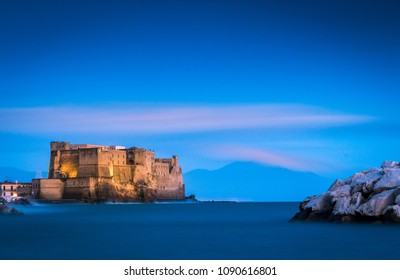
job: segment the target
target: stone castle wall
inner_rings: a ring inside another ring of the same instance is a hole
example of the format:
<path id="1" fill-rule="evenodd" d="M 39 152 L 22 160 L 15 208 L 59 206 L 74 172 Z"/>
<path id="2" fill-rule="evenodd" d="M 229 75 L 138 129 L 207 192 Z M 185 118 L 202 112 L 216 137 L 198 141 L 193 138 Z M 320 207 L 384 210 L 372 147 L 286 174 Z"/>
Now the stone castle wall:
<path id="1" fill-rule="evenodd" d="M 181 169 L 176 155 L 169 159 L 156 159 L 153 151 L 134 147 L 128 149 L 118 146 L 102 146 L 85 144 L 73 145 L 67 142 L 52 142 L 50 150 L 49 179 L 40 179 L 40 197 L 44 199 L 73 199 L 104 200 L 108 199 L 127 201 L 166 199 L 183 199 L 185 195 Z"/>
<path id="2" fill-rule="evenodd" d="M 40 195 L 39 195 L 41 199 L 52 200 L 59 200 L 63 198 L 64 188 L 64 182 L 63 182 L 59 179 L 35 179 L 40 182 L 39 183 L 40 191 Z"/>

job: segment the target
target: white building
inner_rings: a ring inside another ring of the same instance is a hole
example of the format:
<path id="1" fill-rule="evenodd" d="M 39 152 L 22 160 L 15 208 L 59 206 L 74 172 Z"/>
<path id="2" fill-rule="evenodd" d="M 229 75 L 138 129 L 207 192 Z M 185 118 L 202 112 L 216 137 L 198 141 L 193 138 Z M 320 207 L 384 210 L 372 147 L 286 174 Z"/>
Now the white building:
<path id="1" fill-rule="evenodd" d="M 0 183 L 0 192 L 2 197 L 6 198 L 11 197 L 15 197 L 19 196 L 20 193 L 24 193 L 28 192 L 30 193 L 32 188 L 32 184 L 30 183 L 19 183 L 18 181 L 14 182 L 5 181 Z"/>

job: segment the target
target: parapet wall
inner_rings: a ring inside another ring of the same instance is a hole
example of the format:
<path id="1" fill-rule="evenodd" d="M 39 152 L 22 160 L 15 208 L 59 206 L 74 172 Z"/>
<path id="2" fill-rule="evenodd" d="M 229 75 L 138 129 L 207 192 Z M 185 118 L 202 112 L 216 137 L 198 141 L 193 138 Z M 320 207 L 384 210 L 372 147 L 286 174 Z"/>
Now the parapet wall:
<path id="1" fill-rule="evenodd" d="M 52 200 L 59 200 L 63 198 L 64 188 L 64 182 L 63 182 L 59 179 L 41 179 L 40 182 L 40 197 L 41 199 Z"/>

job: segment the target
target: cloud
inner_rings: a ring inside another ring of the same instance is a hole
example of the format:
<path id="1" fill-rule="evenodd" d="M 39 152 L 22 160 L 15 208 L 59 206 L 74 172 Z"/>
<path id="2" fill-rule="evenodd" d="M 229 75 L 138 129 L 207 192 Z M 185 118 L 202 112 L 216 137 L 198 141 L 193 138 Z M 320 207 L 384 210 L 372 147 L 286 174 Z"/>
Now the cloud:
<path id="1" fill-rule="evenodd" d="M 278 151 L 272 151 L 258 148 L 241 146 L 241 145 L 216 145 L 209 148 L 217 158 L 235 161 L 249 161 L 271 166 L 284 168 L 297 171 L 302 171 L 323 173 L 332 169 L 333 167 L 333 163 L 323 159 L 316 160 L 312 158 L 302 155 L 290 154 Z"/>
<path id="2" fill-rule="evenodd" d="M 322 108 L 301 105 L 283 104 L 192 106 L 170 106 L 157 107 L 151 104 L 144 105 L 132 104 L 118 107 L 101 107 L 95 108 L 71 107 L 15 108 L 6 108 L 0 109 L 1 131 L 35 134 L 51 134 L 56 132 L 75 133 L 161 134 L 184 133 L 229 130 L 278 128 L 282 129 L 343 126 L 359 124 L 371 121 L 373 118 L 369 116 L 332 112 Z"/>

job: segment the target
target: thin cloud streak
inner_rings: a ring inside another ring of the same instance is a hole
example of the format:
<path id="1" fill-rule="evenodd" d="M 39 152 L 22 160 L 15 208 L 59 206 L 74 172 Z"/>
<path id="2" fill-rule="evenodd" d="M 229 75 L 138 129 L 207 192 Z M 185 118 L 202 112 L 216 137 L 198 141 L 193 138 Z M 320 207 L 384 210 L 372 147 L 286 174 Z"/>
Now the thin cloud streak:
<path id="1" fill-rule="evenodd" d="M 332 163 L 318 161 L 302 156 L 284 153 L 277 151 L 273 151 L 251 147 L 246 147 L 238 145 L 230 145 L 218 146 L 218 145 L 210 148 L 215 156 L 221 159 L 236 161 L 248 161 L 271 166 L 284 168 L 296 171 L 324 173 L 332 168 Z"/>
<path id="2" fill-rule="evenodd" d="M 134 105 L 130 108 L 123 107 L 101 108 L 48 107 L 42 108 L 10 108 L 0 109 L 0 116 L 1 122 L 0 131 L 16 132 L 34 134 L 50 134 L 55 132 L 74 133 L 101 133 L 160 134 L 183 133 L 229 130 L 236 130 L 252 128 L 280 128 L 284 129 L 299 128 L 328 127 L 354 125 L 373 121 L 372 117 L 368 116 L 331 112 L 322 108 L 300 105 L 287 105 L 268 104 L 264 105 L 236 105 L 216 106 L 156 107 L 149 105 L 142 106 Z"/>

